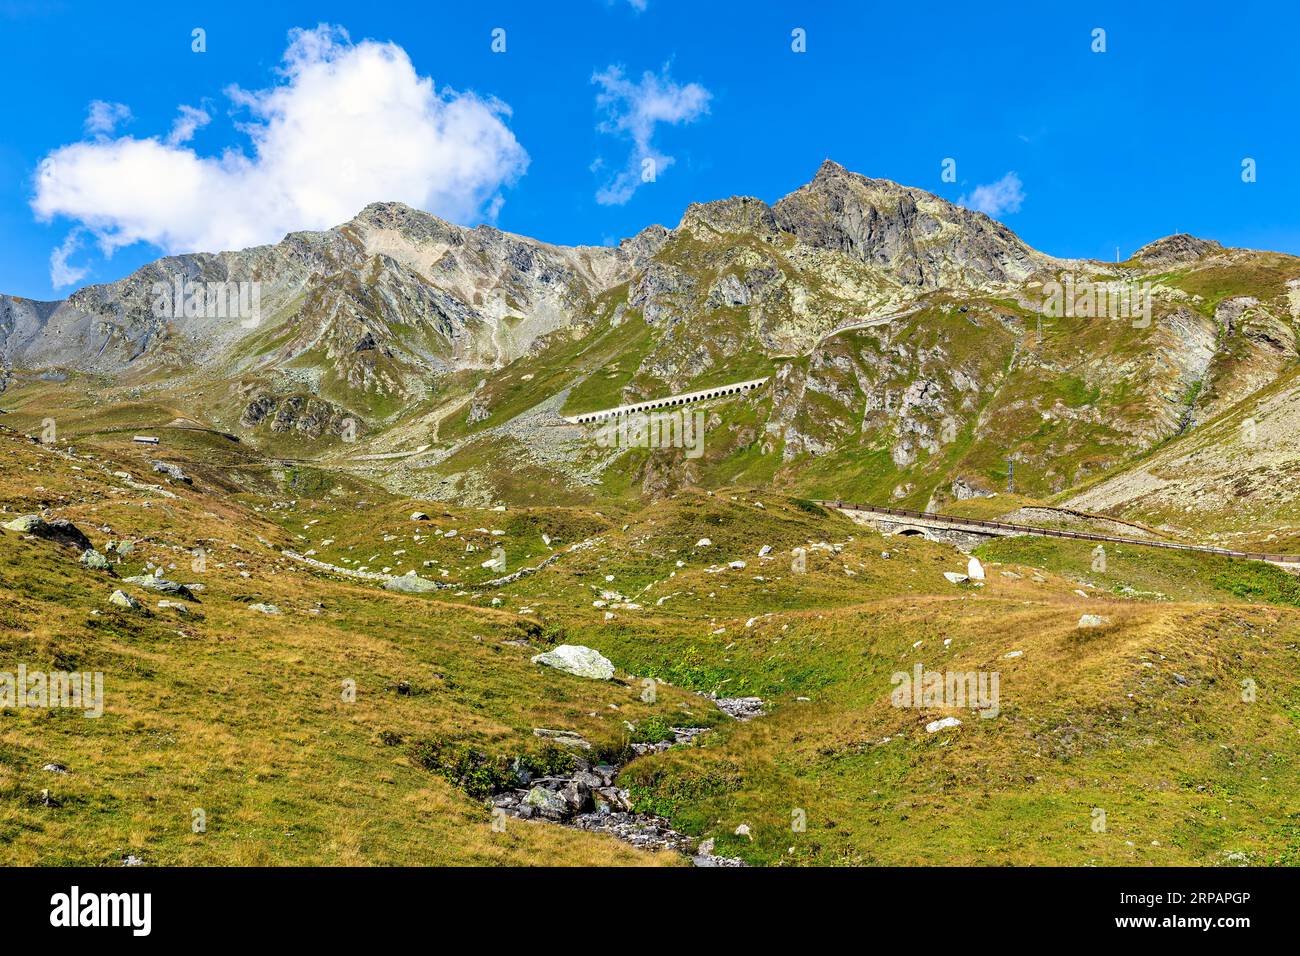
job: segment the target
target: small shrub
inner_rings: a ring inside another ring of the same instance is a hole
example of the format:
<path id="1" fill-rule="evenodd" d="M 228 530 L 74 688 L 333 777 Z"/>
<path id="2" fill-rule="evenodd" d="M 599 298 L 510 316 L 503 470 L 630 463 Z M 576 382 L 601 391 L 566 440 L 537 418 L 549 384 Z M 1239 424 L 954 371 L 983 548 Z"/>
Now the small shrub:
<path id="1" fill-rule="evenodd" d="M 666 719 L 658 715 L 652 715 L 642 720 L 636 725 L 636 729 L 631 738 L 631 742 L 652 744 L 674 740 L 675 736 Z"/>
<path id="2" fill-rule="evenodd" d="M 509 760 L 503 757 L 490 755 L 483 751 L 444 741 L 428 740 L 416 743 L 412 748 L 412 755 L 419 764 L 457 786 L 473 797 L 484 798 L 496 792 L 517 785 L 518 777 Z"/>
<path id="3" fill-rule="evenodd" d="M 567 775 L 575 769 L 575 757 L 559 745 L 548 744 L 533 752 L 512 756 L 493 754 L 460 743 L 443 740 L 427 740 L 414 743 L 410 753 L 420 765 L 464 790 L 470 797 L 485 798 L 502 791 L 522 786 L 521 773 L 526 772 L 533 777 L 550 777 Z"/>

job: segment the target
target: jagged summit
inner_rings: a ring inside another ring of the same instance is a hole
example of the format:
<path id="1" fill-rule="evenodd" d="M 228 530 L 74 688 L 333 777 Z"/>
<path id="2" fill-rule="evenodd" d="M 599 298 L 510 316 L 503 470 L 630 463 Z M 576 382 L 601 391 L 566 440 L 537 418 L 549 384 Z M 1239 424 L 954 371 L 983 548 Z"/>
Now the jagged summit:
<path id="1" fill-rule="evenodd" d="M 846 167 L 827 157 L 819 166 L 810 184 L 834 179 L 838 177 L 857 175 Z M 870 177 L 859 176 L 864 180 Z"/>
<path id="2" fill-rule="evenodd" d="M 1180 263 L 1193 262 L 1210 255 L 1214 255 L 1225 251 L 1223 246 L 1216 241 L 1203 239 L 1184 233 L 1178 233 L 1154 241 L 1142 247 L 1134 254 L 1134 258 L 1146 264 L 1160 266 Z"/>
<path id="3" fill-rule="evenodd" d="M 811 182 L 778 201 L 773 209 L 779 226 L 809 245 L 841 251 L 861 261 L 881 267 L 904 284 L 927 288 L 981 286 L 985 284 L 1021 280 L 1053 260 L 1032 249 L 1004 225 L 927 192 L 887 180 L 864 177 L 826 159 Z"/>
<path id="4" fill-rule="evenodd" d="M 699 203 L 691 203 L 685 211 L 678 226 L 679 230 L 690 230 L 703 226 L 718 232 L 731 233 L 748 230 L 766 233 L 774 231 L 777 226 L 771 207 L 763 200 L 750 196 L 734 196 L 724 199 Z"/>

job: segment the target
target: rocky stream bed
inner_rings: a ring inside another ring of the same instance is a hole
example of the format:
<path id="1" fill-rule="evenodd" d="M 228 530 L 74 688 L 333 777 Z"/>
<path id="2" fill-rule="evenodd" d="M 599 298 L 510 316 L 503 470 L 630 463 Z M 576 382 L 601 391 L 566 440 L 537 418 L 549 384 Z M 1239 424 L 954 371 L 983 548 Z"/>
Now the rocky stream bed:
<path id="1" fill-rule="evenodd" d="M 615 784 L 623 765 L 595 763 L 579 755 L 575 757 L 573 770 L 566 775 L 533 777 L 523 770 L 518 776 L 523 786 L 500 791 L 490 798 L 495 811 L 514 818 L 543 820 L 591 832 L 607 833 L 638 848 L 655 851 L 667 850 L 690 855 L 695 866 L 716 867 L 736 867 L 746 865 L 741 859 L 713 855 L 711 839 L 697 844 L 696 840 L 671 828 L 667 821 L 655 815 L 635 812 L 629 791 Z M 671 727 L 673 739 L 652 743 L 634 743 L 634 759 L 680 746 L 690 746 L 699 737 L 710 732 L 708 727 Z M 713 698 L 715 705 L 735 719 L 746 720 L 762 715 L 762 700 L 751 698 Z M 576 733 L 538 728 L 533 733 L 579 751 L 591 745 Z"/>

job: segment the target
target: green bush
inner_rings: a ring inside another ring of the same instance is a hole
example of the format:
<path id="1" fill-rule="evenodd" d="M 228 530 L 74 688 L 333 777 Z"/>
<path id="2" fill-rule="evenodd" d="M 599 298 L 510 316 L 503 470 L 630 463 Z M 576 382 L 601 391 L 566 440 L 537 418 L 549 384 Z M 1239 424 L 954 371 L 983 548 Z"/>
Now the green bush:
<path id="1" fill-rule="evenodd" d="M 459 787 L 472 797 L 481 798 L 517 785 L 518 777 L 508 758 L 490 755 L 483 751 L 444 741 L 429 740 L 416 743 L 411 749 L 412 755 L 419 764 Z"/>
<path id="2" fill-rule="evenodd" d="M 456 742 L 436 739 L 416 742 L 411 748 L 412 757 L 423 767 L 437 774 L 475 798 L 485 798 L 507 789 L 519 788 L 522 784 L 521 773 L 525 772 L 533 777 L 565 775 L 573 771 L 575 764 L 574 756 L 556 744 L 547 744 L 537 751 L 514 756 L 494 754 Z"/>
<path id="3" fill-rule="evenodd" d="M 675 740 L 675 735 L 664 716 L 652 715 L 640 721 L 631 737 L 631 742 L 652 744 Z"/>

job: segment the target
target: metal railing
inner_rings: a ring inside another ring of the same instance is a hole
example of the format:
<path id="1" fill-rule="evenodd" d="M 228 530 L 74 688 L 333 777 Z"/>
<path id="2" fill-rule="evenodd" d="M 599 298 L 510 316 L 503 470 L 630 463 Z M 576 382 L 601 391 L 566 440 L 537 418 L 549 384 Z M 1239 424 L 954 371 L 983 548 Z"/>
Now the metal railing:
<path id="1" fill-rule="evenodd" d="M 817 504 L 837 509 L 944 522 L 949 524 L 1046 536 L 1208 553 L 1231 557 L 1280 563 L 1300 563 L 1300 555 L 1292 555 L 1257 552 L 1245 552 L 1212 547 L 1053 529 L 994 521 L 841 501 L 817 500 Z"/>

